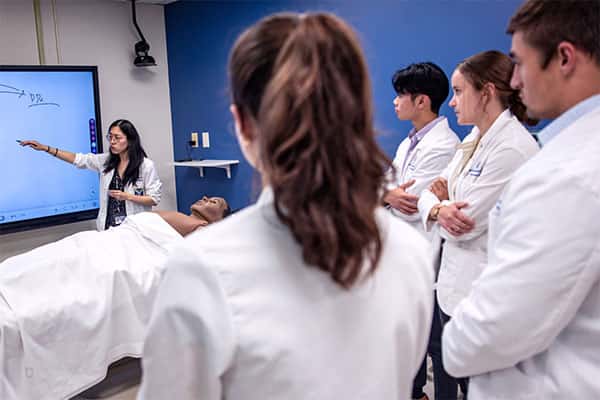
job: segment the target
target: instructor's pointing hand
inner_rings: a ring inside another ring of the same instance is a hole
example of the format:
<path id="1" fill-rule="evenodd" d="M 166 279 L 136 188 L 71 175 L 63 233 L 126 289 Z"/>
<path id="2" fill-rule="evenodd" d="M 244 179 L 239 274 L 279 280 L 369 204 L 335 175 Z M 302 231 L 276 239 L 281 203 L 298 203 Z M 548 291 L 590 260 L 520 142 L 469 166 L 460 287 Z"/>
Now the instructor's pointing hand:
<path id="1" fill-rule="evenodd" d="M 41 144 L 38 142 L 34 140 L 23 140 L 18 143 L 22 146 L 28 146 L 35 150 L 40 151 L 48 151 L 49 147 L 46 145 Z"/>

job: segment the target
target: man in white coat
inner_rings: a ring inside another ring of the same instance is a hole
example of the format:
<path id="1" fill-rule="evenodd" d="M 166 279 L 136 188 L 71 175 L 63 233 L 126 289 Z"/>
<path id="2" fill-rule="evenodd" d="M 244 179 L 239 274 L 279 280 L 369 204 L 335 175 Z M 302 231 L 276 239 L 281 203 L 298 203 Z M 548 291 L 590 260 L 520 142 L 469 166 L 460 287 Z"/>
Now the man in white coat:
<path id="1" fill-rule="evenodd" d="M 388 192 L 384 198 L 392 213 L 406 221 L 429 239 L 431 235 L 423 229 L 418 212 L 417 205 L 418 197 L 423 190 L 427 189 L 446 167 L 453 157 L 460 140 L 449 126 L 446 118 L 439 115 L 439 110 L 449 93 L 449 81 L 443 70 L 432 62 L 425 62 L 410 65 L 396 72 L 391 80 L 397 95 L 393 102 L 398 119 L 412 122 L 413 128 L 398 147 L 393 162 L 397 174 L 389 179 Z"/>
<path id="2" fill-rule="evenodd" d="M 396 72 L 391 80 L 397 95 L 393 102 L 398 119 L 410 121 L 414 127 L 398 147 L 393 163 L 397 174 L 389 179 L 388 192 L 384 199 L 392 213 L 407 222 L 428 239 L 432 239 L 430 232 L 426 232 L 421 223 L 417 207 L 420 192 L 428 188 L 447 166 L 453 157 L 460 140 L 449 126 L 446 118 L 439 115 L 439 110 L 449 93 L 449 81 L 443 70 L 432 62 L 425 62 L 410 65 Z M 428 399 L 423 390 L 426 383 L 426 358 L 422 364 L 415 378 L 412 393 L 412 399 Z M 435 365 L 441 367 L 441 349 L 438 343 L 430 343 L 428 351 Z M 433 318 L 432 330 L 441 330 L 441 324 L 438 318 Z"/>
<path id="3" fill-rule="evenodd" d="M 564 0 L 560 1 L 530 0 L 522 5 L 510 21 L 508 32 L 513 35 L 511 51 L 515 64 L 511 85 L 518 89 L 532 117 L 556 119 L 540 134 L 543 150 L 517 171 L 490 215 L 488 265 L 473 287 L 469 296 L 458 305 L 453 318 L 444 330 L 443 343 L 444 364 L 450 374 L 457 376 L 472 376 L 469 388 L 469 400 L 520 399 L 597 399 L 600 395 L 600 226 L 597 219 L 600 212 L 600 0 Z"/>

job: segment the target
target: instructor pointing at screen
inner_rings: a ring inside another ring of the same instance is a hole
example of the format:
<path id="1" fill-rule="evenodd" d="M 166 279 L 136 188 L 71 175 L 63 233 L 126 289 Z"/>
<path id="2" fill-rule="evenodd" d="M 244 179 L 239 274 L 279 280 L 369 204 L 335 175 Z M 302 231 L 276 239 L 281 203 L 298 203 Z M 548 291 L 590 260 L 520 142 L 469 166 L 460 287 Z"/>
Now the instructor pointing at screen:
<path id="1" fill-rule="evenodd" d="M 24 140 L 19 142 L 21 146 L 28 146 L 38 151 L 44 151 L 79 168 L 91 169 L 100 173 L 100 209 L 96 222 L 98 231 L 120 225 L 127 215 L 132 215 L 144 211 L 148 211 L 160 201 L 162 185 L 153 162 L 148 158 L 141 144 L 140 137 L 134 125 L 127 120 L 120 119 L 115 121 L 110 125 L 107 139 L 110 144 L 110 149 L 109 153 L 95 154 L 91 153 L 85 154 L 71 152 L 40 143 L 34 140 Z"/>

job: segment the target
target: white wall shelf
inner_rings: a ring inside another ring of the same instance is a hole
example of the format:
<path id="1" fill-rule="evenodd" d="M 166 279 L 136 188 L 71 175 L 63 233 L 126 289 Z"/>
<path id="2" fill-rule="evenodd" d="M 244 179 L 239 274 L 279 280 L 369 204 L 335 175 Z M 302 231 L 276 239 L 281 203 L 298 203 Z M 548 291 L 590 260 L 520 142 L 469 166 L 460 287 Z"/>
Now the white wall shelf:
<path id="1" fill-rule="evenodd" d="M 177 162 L 173 162 L 172 165 L 179 167 L 187 167 L 198 168 L 200 173 L 200 177 L 204 177 L 204 168 L 206 167 L 221 168 L 226 170 L 227 178 L 231 179 L 231 165 L 239 164 L 239 160 L 226 160 L 208 159 L 205 160 L 197 160 Z"/>

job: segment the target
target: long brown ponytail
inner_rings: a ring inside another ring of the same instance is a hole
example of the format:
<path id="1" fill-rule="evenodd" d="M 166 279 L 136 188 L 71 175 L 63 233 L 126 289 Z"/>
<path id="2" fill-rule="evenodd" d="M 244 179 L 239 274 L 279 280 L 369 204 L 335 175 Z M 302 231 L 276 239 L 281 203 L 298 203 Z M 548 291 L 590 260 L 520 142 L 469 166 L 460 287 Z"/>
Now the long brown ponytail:
<path id="1" fill-rule="evenodd" d="M 365 264 L 370 272 L 375 271 L 383 245 L 373 212 L 380 202 L 385 169 L 391 163 L 375 142 L 370 84 L 366 64 L 354 33 L 341 19 L 329 14 L 279 14 L 264 19 L 245 32 L 237 41 L 230 58 L 230 75 L 233 101 L 245 117 L 251 116 L 256 123 L 262 172 L 266 175 L 274 193 L 276 212 L 301 246 L 304 262 L 328 272 L 334 281 L 347 288 L 353 285 L 362 274 Z"/>

